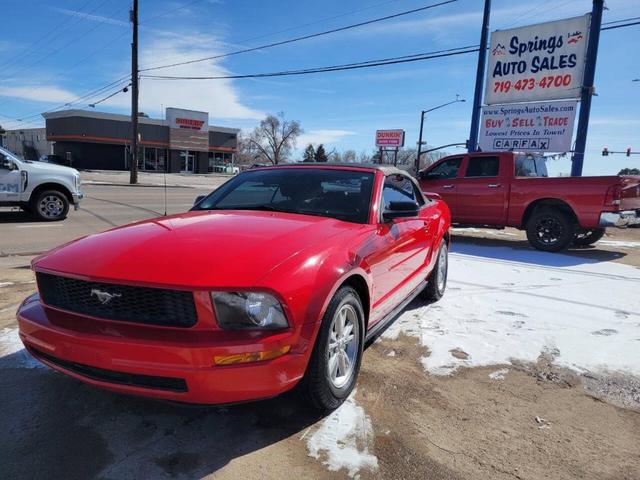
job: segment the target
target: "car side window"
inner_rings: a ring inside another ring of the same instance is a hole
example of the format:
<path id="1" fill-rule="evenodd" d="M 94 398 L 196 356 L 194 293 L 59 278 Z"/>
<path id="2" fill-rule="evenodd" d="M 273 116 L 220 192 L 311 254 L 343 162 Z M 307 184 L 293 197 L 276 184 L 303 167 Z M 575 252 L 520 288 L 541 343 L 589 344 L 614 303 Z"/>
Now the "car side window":
<path id="1" fill-rule="evenodd" d="M 465 177 L 497 177 L 499 172 L 499 158 L 487 156 L 488 157 L 470 157 Z"/>
<path id="2" fill-rule="evenodd" d="M 383 189 L 382 195 L 383 211 L 389 209 L 390 202 L 413 202 L 420 205 L 416 197 L 416 193 L 413 182 L 408 178 L 403 175 L 395 174 L 386 177 Z"/>
<path id="3" fill-rule="evenodd" d="M 456 177 L 459 169 L 462 162 L 462 157 L 447 160 L 441 163 L 437 166 L 428 172 L 426 178 L 431 179 L 448 179 Z"/>

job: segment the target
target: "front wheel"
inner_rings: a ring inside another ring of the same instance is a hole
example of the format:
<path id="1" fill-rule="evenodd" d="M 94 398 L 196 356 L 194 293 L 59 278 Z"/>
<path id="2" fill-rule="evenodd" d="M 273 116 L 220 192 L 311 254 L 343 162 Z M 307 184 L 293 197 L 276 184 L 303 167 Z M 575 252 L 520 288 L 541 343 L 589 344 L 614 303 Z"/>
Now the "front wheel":
<path id="1" fill-rule="evenodd" d="M 64 193 L 56 190 L 48 190 L 40 193 L 35 197 L 30 205 L 31 210 L 41 221 L 56 221 L 63 220 L 67 216 L 69 209 L 69 201 Z"/>
<path id="2" fill-rule="evenodd" d="M 421 294 L 423 298 L 431 302 L 435 302 L 441 299 L 446 289 L 448 274 L 448 248 L 446 242 L 443 240 L 438 250 L 436 263 L 428 279 L 427 285 Z"/>
<path id="3" fill-rule="evenodd" d="M 527 223 L 526 228 L 527 238 L 530 244 L 536 249 L 549 252 L 557 252 L 566 249 L 574 239 L 575 228 L 575 224 L 569 214 L 557 208 L 551 207 L 543 207 L 535 211 Z"/>
<path id="4" fill-rule="evenodd" d="M 362 358 L 364 333 L 364 314 L 359 296 L 355 290 L 350 287 L 341 287 L 332 299 L 323 318 L 308 367 L 301 385 L 303 394 L 310 403 L 320 411 L 329 411 L 335 409 L 349 396 L 355 386 Z"/>
<path id="5" fill-rule="evenodd" d="M 605 234 L 605 228 L 595 228 L 591 229 L 581 229 L 577 231 L 575 235 L 572 243 L 576 246 L 586 246 L 591 245 L 595 243 L 601 239 Z"/>

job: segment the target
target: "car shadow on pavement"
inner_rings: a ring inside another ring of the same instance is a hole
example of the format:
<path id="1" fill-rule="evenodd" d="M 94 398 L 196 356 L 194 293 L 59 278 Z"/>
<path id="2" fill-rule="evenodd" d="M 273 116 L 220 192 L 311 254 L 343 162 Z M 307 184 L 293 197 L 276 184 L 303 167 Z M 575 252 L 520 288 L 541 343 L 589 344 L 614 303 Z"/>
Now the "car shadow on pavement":
<path id="1" fill-rule="evenodd" d="M 37 219 L 29 213 L 18 209 L 14 210 L 8 210 L 0 211 L 0 224 L 5 223 L 43 223 Z"/>
<path id="2" fill-rule="evenodd" d="M 553 267 L 567 267 L 588 264 L 607 262 L 625 257 L 625 253 L 599 249 L 597 245 L 579 248 L 571 248 L 562 252 L 554 253 L 535 250 L 526 240 L 484 238 L 452 234 L 452 253 L 470 255 L 498 260 L 532 264 L 533 265 Z"/>
<path id="3" fill-rule="evenodd" d="M 218 471 L 233 460 L 266 447 L 302 431 L 323 418 L 300 401 L 294 392 L 273 399 L 228 407 L 190 406 L 116 394 L 100 390 L 46 368 L 30 368 L 33 364 L 24 364 L 25 351 L 19 352 L 0 358 L 0 403 L 3 409 L 0 422 L 0 461 L 3 478 L 64 478 L 68 480 L 94 478 L 172 478 L 177 476 L 200 478 Z M 256 476 L 261 468 L 256 465 Z"/>

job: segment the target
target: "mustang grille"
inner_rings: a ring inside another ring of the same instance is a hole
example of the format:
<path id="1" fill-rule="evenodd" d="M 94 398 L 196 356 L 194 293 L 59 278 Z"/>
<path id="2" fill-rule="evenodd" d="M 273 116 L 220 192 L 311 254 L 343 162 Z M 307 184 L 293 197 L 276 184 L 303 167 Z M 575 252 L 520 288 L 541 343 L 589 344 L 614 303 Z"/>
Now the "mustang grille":
<path id="1" fill-rule="evenodd" d="M 47 305 L 72 312 L 110 320 L 174 327 L 190 327 L 196 324 L 197 316 L 192 292 L 157 288 L 139 287 L 86 281 L 43 273 L 37 273 L 37 281 L 42 300 Z"/>

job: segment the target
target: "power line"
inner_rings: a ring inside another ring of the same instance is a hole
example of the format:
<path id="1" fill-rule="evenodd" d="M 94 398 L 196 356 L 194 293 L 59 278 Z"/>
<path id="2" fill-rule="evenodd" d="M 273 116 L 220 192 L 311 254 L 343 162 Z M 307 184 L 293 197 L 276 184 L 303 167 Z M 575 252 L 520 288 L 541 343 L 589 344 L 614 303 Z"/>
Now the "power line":
<path id="1" fill-rule="evenodd" d="M 260 39 L 265 38 L 295 30 L 297 30 L 311 26 L 362 12 L 400 1 L 401 0 L 388 0 L 383 2 L 370 5 L 357 10 L 353 10 L 332 16 L 321 18 L 317 20 L 303 24 L 295 25 L 295 26 L 245 39 L 235 42 L 236 45 L 241 45 L 245 43 Z M 162 60 L 169 60 L 178 58 L 182 59 L 185 55 L 172 55 L 161 59 Z"/>
<path id="2" fill-rule="evenodd" d="M 18 74 L 23 72 L 29 69 L 56 54 L 70 45 L 74 43 L 78 40 L 84 37 L 103 25 L 109 18 L 105 18 L 96 25 L 91 28 L 78 36 L 73 38 L 69 41 L 61 46 L 57 48 L 52 51 L 48 52 L 41 56 L 35 61 L 25 66 L 23 66 L 17 70 L 8 74 L 8 78 L 14 77 Z M 100 5 L 90 12 L 91 13 L 96 11 L 110 0 L 104 0 Z"/>
<path id="3" fill-rule="evenodd" d="M 319 32 L 265 45 L 238 50 L 226 53 L 193 60 L 164 65 L 155 66 L 142 69 L 140 71 L 149 71 L 196 63 L 256 51 L 310 39 L 356 28 L 407 15 L 434 8 L 448 4 L 457 2 L 459 0 L 446 0 L 439 3 L 433 4 L 387 16 L 382 17 L 321 32 Z"/>
<path id="4" fill-rule="evenodd" d="M 444 57 L 460 55 L 479 51 L 479 45 L 473 45 L 469 46 L 461 47 L 451 49 L 432 52 L 427 52 L 397 57 L 393 57 L 382 59 L 312 68 L 252 74 L 221 75 L 215 76 L 181 76 L 159 75 L 142 75 L 143 78 L 147 78 L 159 80 L 208 80 L 241 79 L 286 76 L 294 76 L 366 68 L 412 62 Z M 626 24 L 605 27 L 600 30 L 607 30 L 626 27 L 640 24 L 640 21 Z"/>
<path id="5" fill-rule="evenodd" d="M 218 76 L 202 77 L 141 75 L 142 77 L 159 80 L 203 80 L 236 79 L 282 76 L 288 76 L 321 73 L 366 68 L 419 61 L 459 55 L 476 52 L 480 49 L 478 45 L 466 46 L 445 50 L 408 55 L 397 57 L 345 64 L 305 69 L 253 74 Z M 43 112 L 21 117 L 14 120 L 18 122 L 22 122 L 35 117 L 74 105 L 95 97 L 114 85 L 120 84 L 116 93 L 121 92 L 125 82 L 130 82 L 130 76 L 127 75 L 100 88 L 91 91 L 84 95 L 62 105 Z M 638 25 L 640 21 L 604 27 L 600 30 L 608 30 Z M 615 21 L 622 22 L 633 20 L 632 18 Z M 0 115 L 6 118 L 12 118 L 5 115 Z"/>
<path id="6" fill-rule="evenodd" d="M 373 67 L 426 60 L 452 56 L 475 52 L 479 50 L 478 46 L 470 46 L 452 49 L 408 55 L 400 57 L 395 57 L 352 63 L 313 68 L 253 74 L 225 75 L 215 76 L 173 76 L 151 75 L 143 75 L 140 77 L 160 80 L 210 80 L 233 79 L 259 78 L 266 77 L 289 76 L 339 71 Z"/>
<path id="7" fill-rule="evenodd" d="M 60 22 L 56 24 L 56 26 L 30 44 L 18 53 L 12 57 L 0 64 L 0 68 L 3 68 L 8 65 L 12 64 L 16 60 L 31 55 L 30 51 L 31 51 L 39 44 L 51 34 L 56 32 L 67 22 L 71 21 L 71 18 L 67 17 Z M 94 0 L 86 0 L 78 10 L 81 11 Z M 53 38 L 58 38 L 59 35 Z M 69 29 L 65 29 L 65 31 Z"/>
<path id="8" fill-rule="evenodd" d="M 128 91 L 128 87 L 132 85 L 129 82 L 129 84 L 124 87 L 124 88 L 117 90 L 109 95 L 101 99 L 90 104 L 87 105 L 92 108 L 93 108 L 97 105 L 109 99 L 122 92 L 126 93 Z"/>

